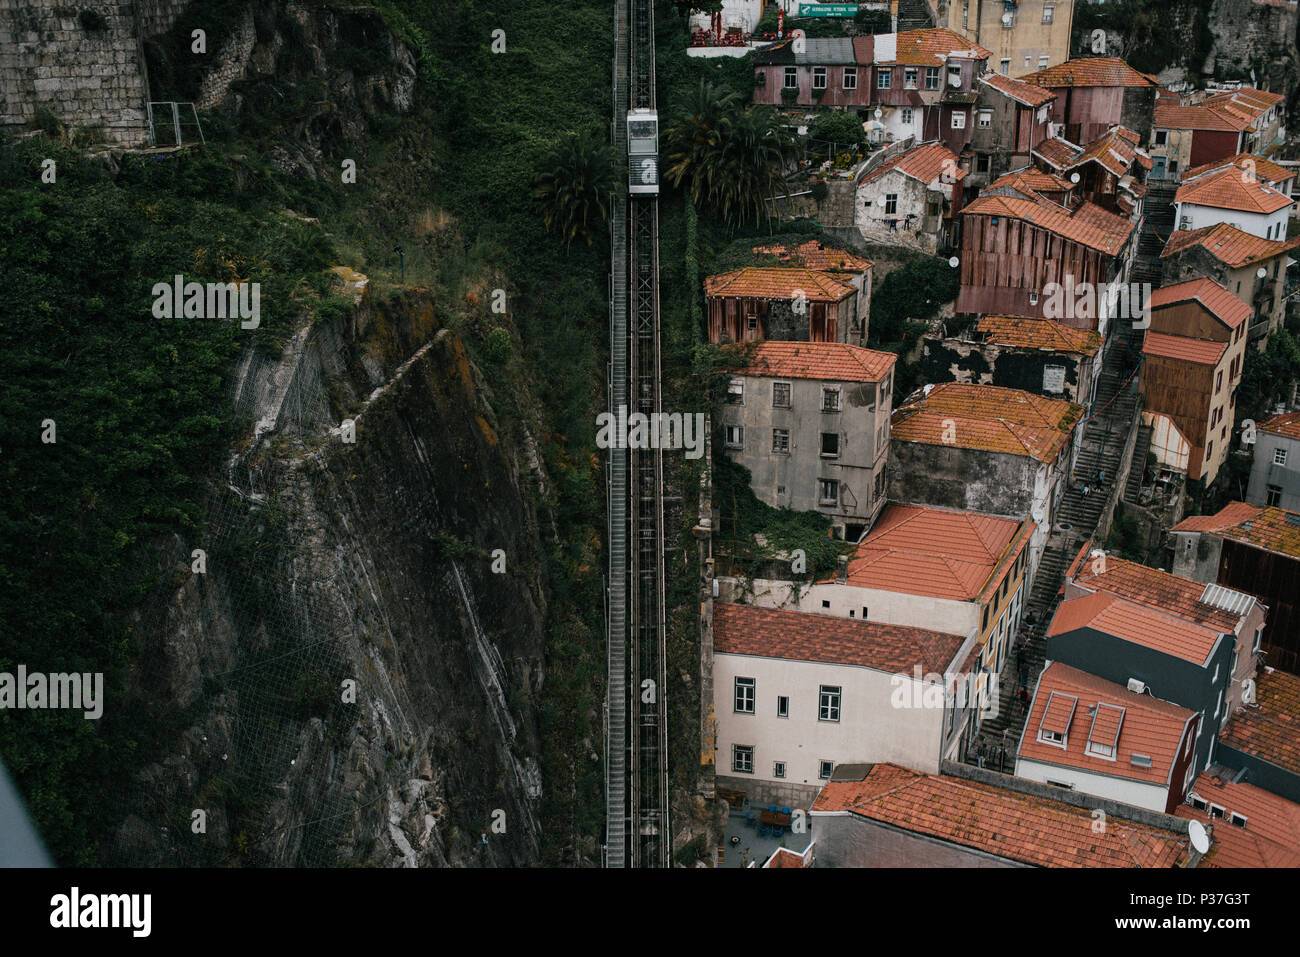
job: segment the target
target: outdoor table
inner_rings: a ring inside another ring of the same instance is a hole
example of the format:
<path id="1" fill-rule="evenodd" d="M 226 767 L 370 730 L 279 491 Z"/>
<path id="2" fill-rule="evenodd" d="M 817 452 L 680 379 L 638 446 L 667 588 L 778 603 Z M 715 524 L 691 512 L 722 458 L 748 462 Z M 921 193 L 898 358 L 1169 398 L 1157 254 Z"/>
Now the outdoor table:
<path id="1" fill-rule="evenodd" d="M 759 820 L 761 824 L 771 827 L 779 827 L 785 829 L 789 829 L 791 825 L 791 815 L 767 810 L 764 810 L 760 813 Z"/>

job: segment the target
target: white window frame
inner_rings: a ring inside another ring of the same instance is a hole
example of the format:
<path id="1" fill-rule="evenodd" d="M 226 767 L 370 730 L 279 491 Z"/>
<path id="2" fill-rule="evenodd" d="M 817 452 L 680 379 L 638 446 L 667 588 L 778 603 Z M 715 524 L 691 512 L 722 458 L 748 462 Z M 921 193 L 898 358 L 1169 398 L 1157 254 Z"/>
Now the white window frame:
<path id="1" fill-rule="evenodd" d="M 756 714 L 756 679 L 751 677 L 736 676 L 733 680 L 733 713 L 740 714 Z"/>
<path id="2" fill-rule="evenodd" d="M 964 112 L 954 111 L 951 115 L 951 127 L 954 129 L 965 129 L 965 119 L 966 115 Z"/>
<path id="3" fill-rule="evenodd" d="M 918 67 L 904 67 L 904 89 L 909 90 L 917 90 L 920 80 Z"/>
<path id="4" fill-rule="evenodd" d="M 882 90 L 886 90 L 891 89 L 892 77 L 892 69 L 884 69 L 877 72 L 877 89 Z"/>
<path id="5" fill-rule="evenodd" d="M 777 779 L 784 779 L 786 776 L 786 762 L 782 761 L 773 762 L 773 777 Z"/>
<path id="6" fill-rule="evenodd" d="M 835 767 L 835 762 L 824 759 L 819 759 L 819 763 L 818 774 L 819 780 L 829 780 L 833 775 Z M 827 770 L 827 765 L 829 765 L 829 770 Z"/>
<path id="7" fill-rule="evenodd" d="M 1283 447 L 1278 447 L 1274 449 L 1274 464 L 1283 466 L 1287 464 L 1288 450 Z"/>
<path id="8" fill-rule="evenodd" d="M 744 380 L 739 378 L 732 378 L 728 385 L 728 392 L 727 399 L 729 403 L 738 404 L 744 404 Z"/>
<path id="9" fill-rule="evenodd" d="M 900 109 L 900 122 L 904 125 L 910 126 L 913 122 L 913 109 L 910 107 L 904 107 Z"/>
<path id="10" fill-rule="evenodd" d="M 786 66 L 783 72 L 783 89 L 798 89 L 798 67 Z"/>
<path id="11" fill-rule="evenodd" d="M 857 67 L 845 67 L 843 71 L 842 82 L 842 90 L 856 90 L 858 76 Z"/>
<path id="12" fill-rule="evenodd" d="M 790 713 L 789 700 L 789 696 L 777 696 L 776 716 L 780 718 L 788 718 Z"/>
<path id="13" fill-rule="evenodd" d="M 977 124 L 979 128 L 991 128 L 992 114 L 992 110 L 979 110 L 978 115 Z"/>
<path id="14" fill-rule="evenodd" d="M 889 193 L 885 195 L 884 213 L 888 216 L 898 214 L 898 194 L 894 193 Z"/>
<path id="15" fill-rule="evenodd" d="M 1000 63 L 1000 73 L 1005 76 L 1009 76 L 1009 70 L 1011 61 L 1010 58 L 1001 58 Z"/>
<path id="16" fill-rule="evenodd" d="M 819 685 L 819 693 L 818 720 L 833 723 L 840 722 L 842 714 L 842 696 L 843 686 L 835 686 Z"/>
<path id="17" fill-rule="evenodd" d="M 827 413 L 840 412 L 842 408 L 841 401 L 841 389 L 837 387 L 822 387 L 822 401 L 821 405 L 822 411 Z M 828 398 L 834 398 L 833 403 L 828 403 Z"/>
<path id="18" fill-rule="evenodd" d="M 733 744 L 733 752 L 732 773 L 754 774 L 754 746 L 745 746 Z M 746 759 L 747 767 L 741 767 L 741 761 L 742 756 Z"/>
<path id="19" fill-rule="evenodd" d="M 815 90 L 819 89 L 823 90 L 827 89 L 828 83 L 828 67 L 816 66 L 812 68 L 812 79 L 811 88 Z"/>
<path id="20" fill-rule="evenodd" d="M 926 74 L 924 82 L 924 90 L 940 90 L 941 78 L 938 66 L 928 66 L 926 69 Z"/>
<path id="21" fill-rule="evenodd" d="M 1041 70 L 1046 69 L 1048 65 L 1049 59 L 1048 55 L 1040 55 L 1038 61 L 1038 68 Z"/>
<path id="22" fill-rule="evenodd" d="M 1038 736 L 1038 742 L 1066 749 L 1066 736 L 1060 732 L 1055 732 L 1040 728 Z"/>
<path id="23" fill-rule="evenodd" d="M 1045 4 L 1043 8 L 1042 18 L 1041 22 L 1044 24 L 1052 24 L 1054 21 L 1054 10 L 1055 8 L 1053 4 Z"/>

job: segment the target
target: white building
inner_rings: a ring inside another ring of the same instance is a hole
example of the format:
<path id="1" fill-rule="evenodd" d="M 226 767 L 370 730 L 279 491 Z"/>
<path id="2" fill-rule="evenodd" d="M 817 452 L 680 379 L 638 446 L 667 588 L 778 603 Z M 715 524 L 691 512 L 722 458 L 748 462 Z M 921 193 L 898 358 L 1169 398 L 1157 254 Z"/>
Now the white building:
<path id="1" fill-rule="evenodd" d="M 1269 240 L 1286 239 L 1287 223 L 1293 203 L 1289 197 L 1235 166 L 1229 166 L 1201 176 L 1181 186 L 1175 196 L 1175 222 L 1179 230 L 1194 230 L 1222 223 L 1228 223 L 1252 235 Z"/>

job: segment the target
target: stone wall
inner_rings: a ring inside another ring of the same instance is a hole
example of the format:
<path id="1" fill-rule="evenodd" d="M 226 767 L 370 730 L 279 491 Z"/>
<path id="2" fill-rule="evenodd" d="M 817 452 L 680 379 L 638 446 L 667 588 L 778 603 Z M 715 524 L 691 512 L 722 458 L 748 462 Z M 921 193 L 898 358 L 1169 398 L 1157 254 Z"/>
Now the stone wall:
<path id="1" fill-rule="evenodd" d="M 131 3 L 104 0 L 80 0 L 76 7 L 47 0 L 0 0 L 0 127 L 12 129 L 29 125 L 43 109 L 67 125 L 98 129 L 107 140 L 124 145 L 138 145 L 147 141 L 145 113 L 148 90 L 135 15 Z M 157 12 L 184 5 L 154 0 Z"/>

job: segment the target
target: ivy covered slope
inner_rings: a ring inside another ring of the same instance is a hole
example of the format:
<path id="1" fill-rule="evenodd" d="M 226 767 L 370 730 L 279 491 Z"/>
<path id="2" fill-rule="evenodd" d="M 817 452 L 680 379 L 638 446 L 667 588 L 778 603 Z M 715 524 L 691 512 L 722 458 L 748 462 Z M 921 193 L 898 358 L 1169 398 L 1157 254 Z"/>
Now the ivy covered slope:
<path id="1" fill-rule="evenodd" d="M 541 693 L 543 859 L 561 864 L 596 854 L 603 810 L 599 760 L 603 659 L 600 459 L 594 447 L 594 415 L 604 404 L 606 243 L 603 228 L 587 243 L 558 244 L 533 206 L 530 183 L 549 152 L 571 131 L 603 138 L 609 120 L 610 9 L 603 0 L 578 0 L 561 11 L 543 0 L 461 0 L 438 4 L 384 2 L 376 9 L 307 4 L 305 20 L 273 0 L 254 11 L 258 54 L 218 107 L 202 115 L 208 146 L 167 157 L 127 155 L 101 166 L 43 137 L 0 143 L 0 243 L 14 283 L 0 323 L 0 368 L 7 414 L 0 423 L 0 464 L 6 479 L 0 514 L 0 672 L 22 663 L 48 671 L 104 671 L 110 699 L 143 666 L 127 623 L 135 606 L 160 585 L 156 543 L 201 521 L 200 494 L 236 435 L 226 391 L 237 355 L 251 341 L 277 352 L 292 324 L 308 311 L 337 311 L 328 266 L 341 263 L 369 275 L 376 290 L 406 283 L 427 286 L 495 390 L 503 417 L 538 424 L 557 535 L 549 539 L 546 678 Z M 133 769 L 156 753 L 187 716 L 108 709 L 97 723 L 66 712 L 0 712 L 0 750 L 53 853 L 64 864 L 101 862 L 105 827 L 128 811 L 116 803 Z M 261 326 L 152 317 L 152 285 L 179 272 L 197 281 L 261 283 Z M 202 18 L 213 50 L 238 26 L 241 4 L 196 3 L 172 32 L 145 44 L 157 97 L 182 99 L 202 85 L 206 66 L 183 52 L 192 17 Z M 373 108 L 372 91 L 401 76 L 412 59 L 415 84 L 402 110 Z M 508 315 L 488 313 L 496 288 L 507 291 Z M 40 182 L 44 158 L 57 160 L 57 183 Z M 348 159 L 356 163 L 356 183 L 344 183 L 339 171 Z M 40 441 L 45 421 L 53 419 L 55 442 Z M 491 50 L 497 29 L 506 49 Z"/>

